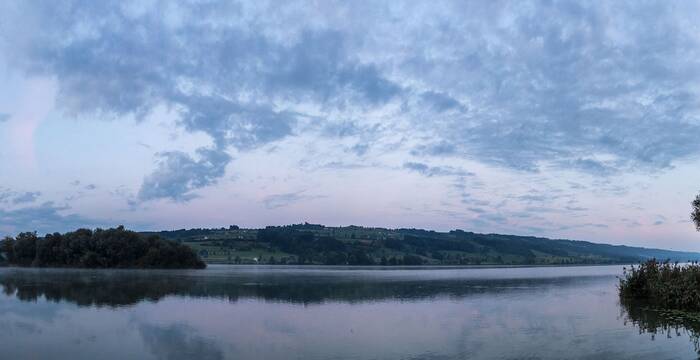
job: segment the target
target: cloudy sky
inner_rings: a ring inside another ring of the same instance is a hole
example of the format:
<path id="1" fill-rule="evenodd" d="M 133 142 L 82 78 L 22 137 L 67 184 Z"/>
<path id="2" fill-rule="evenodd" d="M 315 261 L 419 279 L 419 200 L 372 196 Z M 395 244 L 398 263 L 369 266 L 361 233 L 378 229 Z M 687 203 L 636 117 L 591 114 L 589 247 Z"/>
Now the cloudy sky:
<path id="1" fill-rule="evenodd" d="M 700 189 L 700 9 L 698 2 L 434 1 L 182 2 L 130 1 L 0 1 L 0 235 L 32 230 L 43 232 L 122 224 L 138 230 L 238 225 L 255 226 L 310 222 L 332 225 L 356 225 L 509 233 L 700 251 L 700 238 L 689 221 L 690 201 Z"/>

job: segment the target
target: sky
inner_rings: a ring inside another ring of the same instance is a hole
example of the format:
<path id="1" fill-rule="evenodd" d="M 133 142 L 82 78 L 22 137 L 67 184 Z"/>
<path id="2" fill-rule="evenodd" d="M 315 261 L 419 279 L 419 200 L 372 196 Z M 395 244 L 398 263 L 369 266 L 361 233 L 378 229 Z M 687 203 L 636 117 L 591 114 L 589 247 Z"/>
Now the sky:
<path id="1" fill-rule="evenodd" d="M 700 237 L 689 220 L 690 202 L 700 189 L 700 3 L 656 1 L 248 1 L 0 1 L 0 236 L 26 231 L 49 232 L 123 224 L 138 231 L 236 225 L 250 227 L 306 222 L 326 224 L 421 228 L 529 235 L 672 249 L 700 251 Z"/>

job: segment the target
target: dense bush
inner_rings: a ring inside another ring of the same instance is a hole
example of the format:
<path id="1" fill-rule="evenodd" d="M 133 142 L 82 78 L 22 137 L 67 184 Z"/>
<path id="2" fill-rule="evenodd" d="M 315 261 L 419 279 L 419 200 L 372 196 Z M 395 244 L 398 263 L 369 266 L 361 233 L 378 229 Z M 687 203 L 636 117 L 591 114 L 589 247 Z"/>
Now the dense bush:
<path id="1" fill-rule="evenodd" d="M 0 253 L 5 263 L 10 265 L 40 267 L 120 268 L 204 268 L 205 264 L 192 249 L 177 242 L 162 239 L 157 236 L 145 237 L 135 232 L 126 230 L 121 226 L 117 228 L 104 230 L 100 229 L 95 230 L 83 229 L 63 234 L 55 233 L 40 238 L 34 233 L 21 233 L 15 238 L 8 237 L 0 242 Z"/>
<path id="2" fill-rule="evenodd" d="M 653 306 L 664 308 L 696 311 L 700 310 L 700 267 L 697 263 L 682 265 L 676 263 L 660 262 L 652 259 L 638 265 L 625 270 L 623 278 L 620 279 L 619 288 L 620 295 L 623 301 L 632 299 L 643 300 Z"/>

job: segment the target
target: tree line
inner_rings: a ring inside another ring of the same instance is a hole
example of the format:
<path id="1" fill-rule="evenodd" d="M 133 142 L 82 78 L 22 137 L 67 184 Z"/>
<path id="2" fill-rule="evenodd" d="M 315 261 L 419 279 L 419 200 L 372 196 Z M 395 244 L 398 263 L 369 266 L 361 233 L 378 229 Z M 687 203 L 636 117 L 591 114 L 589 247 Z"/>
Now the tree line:
<path id="1" fill-rule="evenodd" d="M 49 234 L 39 238 L 35 232 L 24 232 L 14 237 L 7 237 L 0 241 L 0 261 L 7 265 L 29 267 L 62 267 L 97 268 L 205 268 L 205 264 L 191 248 L 174 241 L 166 240 L 154 235 L 144 236 L 120 226 L 116 228 L 91 230 L 81 229 L 63 234 L 57 233 Z"/>
<path id="2" fill-rule="evenodd" d="M 302 231 L 292 226 L 285 226 L 281 227 L 268 227 L 257 232 L 257 242 L 262 243 L 268 243 L 273 247 L 287 253 L 296 255 L 298 264 L 352 265 L 420 265 L 424 263 L 422 257 L 413 255 L 393 256 L 389 257 L 383 256 L 379 259 L 375 259 L 374 253 L 376 253 L 378 244 L 359 242 L 347 243 L 330 236 L 320 236 L 308 231 Z"/>

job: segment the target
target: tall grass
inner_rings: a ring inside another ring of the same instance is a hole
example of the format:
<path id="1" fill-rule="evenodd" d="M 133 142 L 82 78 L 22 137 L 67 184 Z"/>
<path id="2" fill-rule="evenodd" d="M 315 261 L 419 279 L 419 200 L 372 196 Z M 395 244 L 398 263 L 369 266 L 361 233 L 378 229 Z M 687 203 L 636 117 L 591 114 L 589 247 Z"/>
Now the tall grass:
<path id="1" fill-rule="evenodd" d="M 625 268 L 624 274 L 619 283 L 619 293 L 623 301 L 633 299 L 642 300 L 652 306 L 667 309 L 676 309 L 690 311 L 700 311 L 700 267 L 699 263 L 683 264 L 662 262 L 652 259 L 631 268 Z"/>

